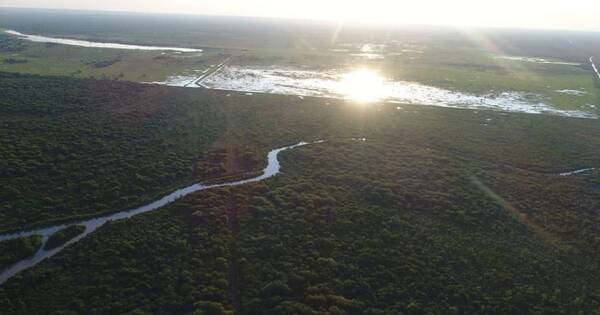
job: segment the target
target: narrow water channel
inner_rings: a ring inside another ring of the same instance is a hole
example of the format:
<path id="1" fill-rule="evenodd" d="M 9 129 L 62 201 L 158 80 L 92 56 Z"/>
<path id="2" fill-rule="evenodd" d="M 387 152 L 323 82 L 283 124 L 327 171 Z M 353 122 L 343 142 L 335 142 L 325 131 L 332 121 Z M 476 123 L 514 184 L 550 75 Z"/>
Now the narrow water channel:
<path id="1" fill-rule="evenodd" d="M 253 178 L 225 183 L 220 184 L 206 185 L 200 183 L 179 189 L 155 201 L 137 208 L 127 210 L 91 219 L 34 230 L 10 234 L 0 235 L 0 241 L 9 240 L 32 235 L 42 235 L 45 243 L 50 235 L 71 225 L 82 225 L 86 227 L 84 232 L 61 246 L 51 250 L 45 250 L 43 245 L 34 256 L 23 260 L 2 271 L 0 275 L 0 285 L 18 273 L 22 271 L 38 264 L 44 260 L 57 254 L 70 245 L 77 242 L 96 230 L 108 222 L 131 218 L 136 215 L 156 210 L 185 196 L 198 191 L 221 187 L 242 185 L 249 183 L 261 181 L 276 175 L 280 172 L 280 164 L 278 160 L 278 154 L 283 151 L 310 144 L 322 143 L 322 140 L 311 142 L 301 142 L 297 144 L 272 150 L 268 154 L 267 158 L 268 162 L 261 175 Z"/>

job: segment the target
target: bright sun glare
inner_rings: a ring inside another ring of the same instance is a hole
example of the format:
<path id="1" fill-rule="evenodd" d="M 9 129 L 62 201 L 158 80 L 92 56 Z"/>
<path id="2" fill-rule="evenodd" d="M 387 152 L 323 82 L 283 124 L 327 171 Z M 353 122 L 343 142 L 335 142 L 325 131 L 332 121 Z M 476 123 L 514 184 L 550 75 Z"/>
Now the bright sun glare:
<path id="1" fill-rule="evenodd" d="M 384 80 L 380 75 L 373 71 L 366 69 L 359 69 L 361 70 L 356 70 L 344 75 L 340 83 L 340 93 L 348 99 L 362 103 L 368 103 L 377 101 L 384 96 Z"/>

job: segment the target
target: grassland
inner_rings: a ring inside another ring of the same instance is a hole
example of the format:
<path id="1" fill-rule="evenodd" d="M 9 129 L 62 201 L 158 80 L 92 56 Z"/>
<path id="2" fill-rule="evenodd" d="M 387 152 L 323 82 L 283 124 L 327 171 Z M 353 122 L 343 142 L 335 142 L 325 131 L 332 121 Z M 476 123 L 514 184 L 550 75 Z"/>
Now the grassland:
<path id="1" fill-rule="evenodd" d="M 595 114 L 600 114 L 600 93 L 590 65 L 584 58 L 572 64 L 541 63 L 501 59 L 508 55 L 501 47 L 494 50 L 471 43 L 456 46 L 451 42 L 433 42 L 411 38 L 409 42 L 390 41 L 382 51 L 374 51 L 385 59 L 370 60 L 352 55 L 359 52 L 364 43 L 356 42 L 339 43 L 335 46 L 307 51 L 301 49 L 297 51 L 264 47 L 260 49 L 233 49 L 211 48 L 200 54 L 185 54 L 84 48 L 51 44 L 21 42 L 19 49 L 0 50 L 0 71 L 46 75 L 60 75 L 81 78 L 95 78 L 144 82 L 162 82 L 173 76 L 199 77 L 205 70 L 229 57 L 230 64 L 246 67 L 258 67 L 269 68 L 276 67 L 317 70 L 341 69 L 346 70 L 363 67 L 375 69 L 390 80 L 418 82 L 427 85 L 479 95 L 492 95 L 506 91 L 529 93 L 539 102 L 543 102 L 564 110 L 578 110 Z M 2 34 L 0 41 L 14 41 L 19 39 Z M 579 91 L 579 95 L 566 94 L 564 90 Z M 557 58 L 547 58 L 548 61 L 566 62 Z M 539 57 L 539 55 L 527 55 L 523 57 Z"/>
<path id="2" fill-rule="evenodd" d="M 152 51 L 134 51 L 103 49 L 96 49 L 52 44 L 23 42 L 23 46 L 18 49 L 0 49 L 0 71 L 46 75 L 54 75 L 69 76 L 79 78 L 91 78 L 121 80 L 140 82 L 165 81 L 169 75 L 198 75 L 212 64 L 221 62 L 224 56 L 217 52 L 187 54 L 167 53 Z M 5 34 L 0 34 L 0 41 L 12 41 L 19 40 Z M 4 62 L 11 59 L 21 61 L 17 63 Z"/>
<path id="3" fill-rule="evenodd" d="M 508 91 L 514 91 L 528 93 L 535 97 L 537 101 L 547 103 L 557 108 L 567 110 L 578 110 L 598 114 L 600 106 L 600 88 L 589 63 L 581 63 L 580 65 L 540 63 L 500 59 L 506 55 L 496 53 L 477 47 L 460 47 L 418 46 L 420 50 L 404 52 L 405 45 L 391 47 L 383 53 L 384 59 L 371 60 L 349 56 L 349 52 L 333 52 L 298 54 L 265 53 L 261 54 L 236 56 L 229 63 L 244 67 L 270 68 L 275 67 L 318 70 L 366 68 L 375 70 L 390 80 L 416 82 L 445 89 L 479 95 L 492 95 Z M 570 95 L 563 92 L 565 90 L 581 91 L 581 95 Z M 363 45 L 354 44 L 355 49 Z"/>
<path id="4" fill-rule="evenodd" d="M 573 109 L 598 113 L 597 108 L 588 106 L 600 103 L 600 96 L 597 82 L 591 70 L 591 65 L 586 64 L 576 65 L 549 64 L 512 60 L 501 60 L 502 55 L 477 50 L 467 51 L 454 50 L 442 52 L 434 51 L 427 53 L 415 60 L 394 60 L 392 65 L 384 65 L 383 69 L 398 69 L 390 75 L 399 79 L 419 82 L 452 90 L 464 91 L 476 94 L 498 93 L 504 91 L 518 91 L 542 95 L 541 100 L 562 109 Z M 582 95 L 574 96 L 558 92 L 562 90 L 576 90 L 583 91 Z"/>

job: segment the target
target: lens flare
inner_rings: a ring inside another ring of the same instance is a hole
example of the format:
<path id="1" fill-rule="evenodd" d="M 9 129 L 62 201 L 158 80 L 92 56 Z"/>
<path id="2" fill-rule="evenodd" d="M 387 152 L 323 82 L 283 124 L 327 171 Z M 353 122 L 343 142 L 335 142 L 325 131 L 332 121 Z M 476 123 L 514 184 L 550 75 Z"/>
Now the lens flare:
<path id="1" fill-rule="evenodd" d="M 373 71 L 366 69 L 360 69 L 351 72 L 344 75 L 339 86 L 339 93 L 343 95 L 346 98 L 353 101 L 361 103 L 369 103 L 376 102 L 385 96 L 384 86 L 384 80 L 380 75 Z"/>

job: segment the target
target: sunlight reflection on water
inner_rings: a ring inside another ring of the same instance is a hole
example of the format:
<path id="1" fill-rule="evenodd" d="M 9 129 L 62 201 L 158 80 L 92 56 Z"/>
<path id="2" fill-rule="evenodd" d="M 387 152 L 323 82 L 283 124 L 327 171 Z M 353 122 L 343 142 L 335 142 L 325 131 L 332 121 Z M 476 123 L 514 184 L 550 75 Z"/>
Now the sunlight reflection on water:
<path id="1" fill-rule="evenodd" d="M 234 91 L 322 97 L 344 98 L 363 102 L 384 101 L 393 103 L 436 106 L 443 107 L 474 109 L 485 109 L 512 112 L 558 115 L 572 117 L 597 119 L 597 115 L 577 110 L 562 110 L 545 103 L 543 96 L 537 94 L 512 91 L 491 92 L 481 95 L 472 94 L 444 89 L 414 82 L 386 80 L 370 70 L 362 69 L 346 72 L 335 70 L 316 71 L 274 68 L 250 68 L 234 66 L 225 66 L 220 72 L 206 79 L 203 84 L 208 88 Z"/>

